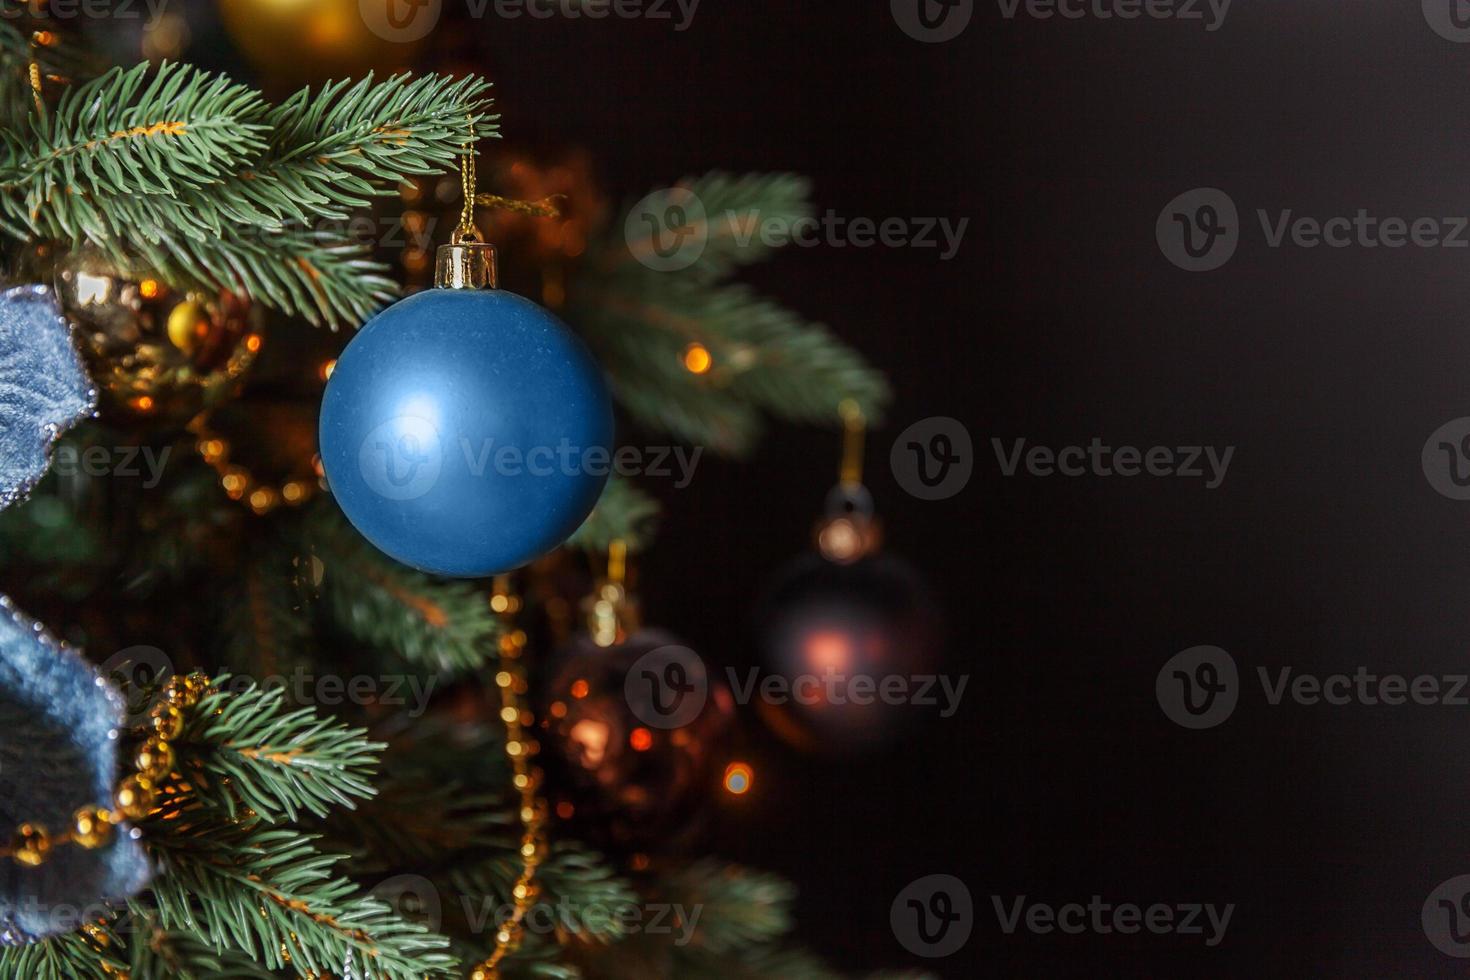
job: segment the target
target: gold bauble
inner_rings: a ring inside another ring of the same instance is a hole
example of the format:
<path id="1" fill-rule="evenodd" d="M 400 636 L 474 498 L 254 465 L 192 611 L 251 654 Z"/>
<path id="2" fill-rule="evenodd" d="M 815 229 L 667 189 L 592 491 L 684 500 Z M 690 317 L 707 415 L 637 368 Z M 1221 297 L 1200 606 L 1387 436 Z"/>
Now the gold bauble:
<path id="1" fill-rule="evenodd" d="M 154 783 L 143 775 L 129 776 L 120 784 L 115 796 L 115 801 L 119 812 L 126 818 L 132 820 L 141 820 L 148 815 L 156 799 L 156 788 Z"/>
<path id="2" fill-rule="evenodd" d="M 154 782 L 160 782 L 170 774 L 176 762 L 176 756 L 171 743 L 155 736 L 148 739 L 140 749 L 136 757 L 135 764 L 139 774 Z"/>
<path id="3" fill-rule="evenodd" d="M 44 863 L 50 853 L 52 846 L 50 838 L 45 829 L 37 825 L 27 823 L 22 825 L 15 831 L 11 845 L 12 858 L 17 862 L 26 866 L 35 867 Z"/>
<path id="4" fill-rule="evenodd" d="M 111 836 L 112 820 L 110 811 L 105 808 L 93 807 L 84 807 L 76 812 L 73 823 L 72 838 L 78 845 L 86 849 L 95 849 L 107 843 Z"/>
<path id="5" fill-rule="evenodd" d="M 110 422 L 178 427 L 232 395 L 262 345 L 256 312 L 248 301 L 226 291 L 208 294 L 177 289 L 146 271 L 125 269 L 93 249 L 68 250 L 45 244 L 33 249 L 22 264 L 22 277 L 51 284 L 63 311 L 74 326 L 91 374 L 102 396 L 102 416 Z"/>
<path id="6" fill-rule="evenodd" d="M 436 17 L 439 11 L 439 4 L 424 5 L 413 0 L 219 0 L 220 17 L 233 41 L 248 61 L 265 76 L 265 87 L 277 94 L 284 88 L 346 77 L 359 77 L 370 71 L 391 72 L 409 67 L 423 39 L 406 40 L 420 31 L 397 29 L 406 17 Z"/>

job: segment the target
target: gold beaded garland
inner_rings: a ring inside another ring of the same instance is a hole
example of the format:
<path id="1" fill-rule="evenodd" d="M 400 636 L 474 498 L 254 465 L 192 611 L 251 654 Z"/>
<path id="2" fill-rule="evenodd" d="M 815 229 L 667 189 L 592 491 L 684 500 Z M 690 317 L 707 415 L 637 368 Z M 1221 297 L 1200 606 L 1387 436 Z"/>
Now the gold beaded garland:
<path id="1" fill-rule="evenodd" d="M 526 716 L 518 697 L 527 689 L 520 661 L 527 639 L 522 630 L 509 630 L 501 637 L 500 650 L 504 667 L 494 675 L 502 700 L 501 720 L 505 723 L 507 739 L 505 748 L 513 773 L 513 783 L 521 794 L 520 817 L 524 829 L 520 851 L 523 867 L 512 889 L 514 903 L 511 918 L 497 930 L 495 948 L 491 956 L 471 971 L 471 980 L 500 980 L 500 962 L 518 948 L 524 936 L 524 920 L 541 891 L 534 880 L 536 872 L 546 853 L 544 829 L 547 814 L 544 802 L 536 795 L 541 773 L 532 767 L 529 760 L 539 748 L 536 741 L 526 735 L 522 724 Z M 500 576 L 496 581 L 490 605 L 509 625 L 513 611 L 519 604 L 508 595 L 508 577 Z"/>
<path id="2" fill-rule="evenodd" d="M 76 811 L 71 828 L 65 833 L 53 839 L 41 824 L 25 823 L 18 828 L 9 846 L 0 850 L 0 857 L 7 857 L 24 866 L 37 867 L 46 861 L 54 846 L 71 843 L 86 849 L 100 848 L 110 840 L 113 826 L 125 820 L 140 820 L 147 816 L 156 802 L 159 786 L 168 779 L 177 763 L 177 756 L 170 740 L 182 734 L 185 722 L 182 709 L 192 707 L 209 691 L 210 682 L 206 675 L 197 673 L 186 676 L 171 678 L 164 690 L 165 699 L 151 710 L 147 726 L 151 733 L 135 757 L 135 773 L 122 780 L 115 792 L 113 810 L 102 807 L 84 807 Z"/>
<path id="3" fill-rule="evenodd" d="M 144 776 L 134 775 L 123 780 L 114 796 L 118 811 L 127 819 L 136 820 L 146 817 L 152 806 L 156 796 L 156 788 L 151 780 Z"/>
<path id="4" fill-rule="evenodd" d="M 140 775 L 156 782 L 165 778 L 173 769 L 176 761 L 174 750 L 168 742 L 155 736 L 146 741 L 136 756 L 136 767 Z"/>
<path id="5" fill-rule="evenodd" d="M 182 732 L 184 724 L 184 717 L 179 708 L 171 704 L 160 704 L 153 709 L 149 719 L 149 724 L 153 732 L 162 739 L 177 739 Z"/>
<path id="6" fill-rule="evenodd" d="M 45 829 L 37 825 L 28 823 L 20 825 L 14 836 L 11 848 L 14 859 L 21 864 L 32 867 L 39 866 L 45 861 L 51 850 L 52 843 Z"/>
<path id="7" fill-rule="evenodd" d="M 80 846 L 86 849 L 95 849 L 106 844 L 111 837 L 112 819 L 111 811 L 98 807 L 85 807 L 77 811 L 74 820 L 71 839 Z"/>

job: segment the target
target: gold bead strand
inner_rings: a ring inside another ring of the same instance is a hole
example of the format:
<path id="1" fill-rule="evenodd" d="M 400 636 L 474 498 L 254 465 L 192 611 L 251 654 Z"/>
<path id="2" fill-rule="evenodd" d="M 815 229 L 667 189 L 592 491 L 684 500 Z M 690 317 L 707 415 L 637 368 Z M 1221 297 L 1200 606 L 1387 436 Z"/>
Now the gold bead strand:
<path id="1" fill-rule="evenodd" d="M 56 846 L 73 845 L 90 850 L 105 846 L 111 839 L 113 827 L 127 820 L 141 820 L 150 813 L 156 801 L 158 788 L 171 777 L 178 761 L 172 742 L 182 733 L 184 722 L 183 709 L 193 707 L 209 689 L 211 683 L 203 673 L 172 677 L 164 689 L 164 699 L 151 710 L 148 725 L 149 733 L 134 760 L 134 773 L 121 781 L 114 795 L 113 808 L 86 806 L 77 810 L 67 831 L 54 837 L 42 824 L 27 822 L 18 827 L 9 845 L 0 849 L 0 858 L 9 858 L 23 867 L 38 867 L 46 862 Z"/>
<path id="2" fill-rule="evenodd" d="M 496 578 L 490 603 L 508 629 L 500 641 L 501 665 L 494 678 L 501 695 L 500 716 L 506 728 L 506 752 L 513 774 L 513 783 L 519 794 L 519 815 L 523 830 L 520 852 L 522 868 L 512 889 L 513 909 L 510 919 L 498 927 L 493 954 L 470 973 L 470 980 L 501 980 L 500 964 L 506 956 L 518 949 L 524 935 L 524 921 L 539 894 L 535 875 L 546 854 L 545 825 L 547 815 L 545 805 L 537 793 L 543 775 L 529 761 L 538 749 L 535 740 L 526 734 L 527 712 L 519 699 L 526 689 L 524 671 L 519 662 L 526 644 L 526 633 L 512 627 L 512 617 L 519 604 L 518 598 L 510 595 L 508 576 Z"/>

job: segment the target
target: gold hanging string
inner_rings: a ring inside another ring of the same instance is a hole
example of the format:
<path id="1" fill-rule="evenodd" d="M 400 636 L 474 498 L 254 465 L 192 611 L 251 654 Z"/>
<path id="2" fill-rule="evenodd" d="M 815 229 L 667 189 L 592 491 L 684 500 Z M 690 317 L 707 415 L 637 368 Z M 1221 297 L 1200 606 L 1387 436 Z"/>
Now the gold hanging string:
<path id="1" fill-rule="evenodd" d="M 844 423 L 844 446 L 839 478 L 842 485 L 848 487 L 860 486 L 862 482 L 866 421 L 864 414 L 856 401 L 852 399 L 844 399 L 839 406 L 839 413 Z"/>
<path id="2" fill-rule="evenodd" d="M 476 193 L 476 169 L 473 142 L 470 142 L 460 160 L 463 198 L 463 203 L 460 221 L 452 236 L 452 241 L 457 243 L 466 239 L 476 240 L 478 236 L 474 223 L 474 212 Z"/>
<path id="3" fill-rule="evenodd" d="M 486 193 L 477 195 L 474 202 L 477 206 L 502 210 L 532 217 L 558 218 L 563 215 L 559 202 L 566 199 L 567 195 L 558 193 L 535 201 L 528 201 Z"/>
<path id="4" fill-rule="evenodd" d="M 621 586 L 625 584 L 626 575 L 627 543 L 622 539 L 614 539 L 609 544 L 607 577 L 609 582 Z"/>

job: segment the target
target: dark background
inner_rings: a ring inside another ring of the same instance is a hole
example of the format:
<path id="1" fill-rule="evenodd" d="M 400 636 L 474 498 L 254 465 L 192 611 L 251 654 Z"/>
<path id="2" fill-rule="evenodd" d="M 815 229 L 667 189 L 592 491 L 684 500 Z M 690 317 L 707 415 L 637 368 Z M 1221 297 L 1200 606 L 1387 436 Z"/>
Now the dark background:
<path id="1" fill-rule="evenodd" d="M 757 744 L 758 789 L 726 822 L 717 850 L 790 876 L 802 886 L 800 936 L 841 967 L 929 966 L 943 976 L 1460 976 L 1464 968 L 1425 941 L 1419 909 L 1435 884 L 1469 870 L 1465 707 L 1269 707 L 1255 680 L 1256 666 L 1320 673 L 1464 673 L 1470 505 L 1437 496 L 1420 470 L 1419 448 L 1440 424 L 1470 411 L 1467 250 L 1267 247 L 1254 212 L 1415 217 L 1470 215 L 1470 49 L 1435 35 L 1416 4 L 1235 1 L 1220 31 L 1180 20 L 1006 20 L 995 3 L 979 3 L 967 33 L 946 44 L 920 44 L 898 30 L 887 3 L 704 1 L 687 33 L 664 21 L 464 20 L 464 0 L 444 0 L 452 29 L 497 86 L 504 134 L 515 143 L 588 147 L 609 190 L 628 198 L 710 168 L 809 174 L 818 206 L 845 216 L 970 218 L 961 253 L 946 264 L 934 249 L 792 249 L 750 276 L 758 285 L 833 328 L 889 373 L 898 396 L 890 421 L 870 440 L 868 478 L 894 550 L 921 565 L 949 617 L 945 671 L 972 675 L 961 712 L 947 721 L 924 715 L 883 750 L 836 763 Z M 757 662 L 740 629 L 769 574 L 803 547 L 836 467 L 834 435 L 777 426 L 748 466 L 706 462 L 691 488 L 670 496 L 660 543 L 642 565 L 647 614 L 722 663 Z M 1094 893 L 1111 902 L 1236 903 L 1224 944 L 1208 950 L 1200 937 L 1003 935 L 990 898 L 1086 903 Z M 989 441 L 1085 445 L 1094 435 L 1113 445 L 1238 447 L 1224 486 L 1164 478 L 1003 478 Z M 1172 654 L 1200 643 L 1231 651 L 1247 683 L 1238 710 L 1221 728 L 1192 733 L 1166 720 L 1154 698 L 1154 675 Z M 889 903 L 910 880 L 937 872 L 962 877 L 975 898 L 977 923 L 966 950 L 929 965 L 905 953 L 888 928 Z M 975 477 L 960 496 L 930 504 L 905 495 L 886 466 L 893 435 L 915 420 L 939 414 L 963 420 L 975 441 Z M 1154 221 L 1167 200 L 1199 185 L 1223 188 L 1239 205 L 1245 234 L 1224 269 L 1193 275 L 1168 264 L 1155 244 Z M 187 56 L 207 62 L 208 27 Z"/>

